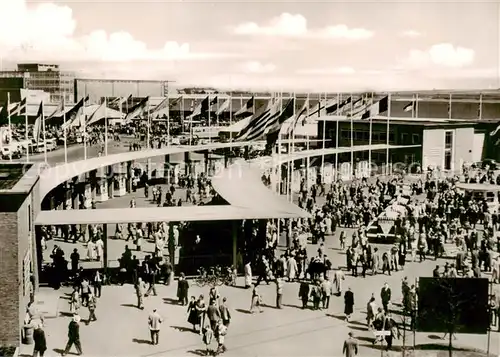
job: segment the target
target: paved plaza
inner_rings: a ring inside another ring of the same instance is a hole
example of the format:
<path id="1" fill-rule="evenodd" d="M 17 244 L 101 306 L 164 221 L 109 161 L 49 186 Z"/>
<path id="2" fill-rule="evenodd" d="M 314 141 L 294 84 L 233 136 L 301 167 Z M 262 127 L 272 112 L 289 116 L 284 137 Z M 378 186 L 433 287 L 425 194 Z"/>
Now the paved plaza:
<path id="1" fill-rule="evenodd" d="M 282 310 L 275 309 L 276 288 L 274 284 L 260 286 L 265 306 L 263 314 L 249 314 L 251 291 L 242 288 L 243 278 L 239 278 L 237 287 L 220 287 L 221 296 L 227 297 L 232 315 L 231 325 L 226 340 L 227 356 L 342 356 L 342 343 L 350 331 L 360 342 L 359 356 L 381 356 L 380 346 L 372 346 L 373 334 L 366 329 L 366 303 L 373 292 L 380 306 L 380 290 L 384 282 L 388 282 L 392 290 L 394 307 L 401 302 L 401 281 L 406 275 L 411 282 L 419 276 L 431 276 L 436 263 L 444 266 L 444 260 L 428 260 L 424 263 L 408 262 L 404 271 L 395 272 L 391 276 L 381 275 L 354 278 L 347 274 L 343 289 L 351 287 L 355 297 L 355 313 L 350 323 L 345 322 L 343 317 L 343 297 L 332 296 L 329 309 L 320 311 L 302 310 L 298 294 L 299 285 L 295 283 L 285 283 Z M 87 326 L 82 322 L 81 337 L 84 355 L 91 356 L 178 356 L 204 355 L 204 348 L 200 336 L 190 331 L 186 308 L 176 304 L 176 281 L 171 286 L 157 285 L 158 296 L 151 296 L 145 299 L 145 310 L 137 310 L 135 291 L 132 285 L 103 287 L 103 293 L 97 304 L 97 321 Z M 60 353 L 66 344 L 67 328 L 69 321 L 69 287 L 56 291 L 49 288 L 42 288 L 39 295 L 46 300 L 47 309 L 55 310 L 46 317 L 46 330 L 49 356 Z M 405 346 L 416 346 L 419 356 L 447 355 L 446 351 L 436 352 L 435 345 L 446 345 L 447 341 L 441 340 L 439 336 L 426 333 L 413 333 L 406 331 Z M 465 351 L 454 352 L 454 356 L 474 356 L 469 350 L 487 350 L 487 335 L 458 335 L 453 345 Z M 130 199 L 134 196 L 138 207 L 157 206 L 144 198 L 144 189 L 98 204 L 98 208 L 109 208 L 128 207 Z M 326 238 L 326 253 L 332 261 L 335 268 L 346 264 L 345 254 L 339 250 L 338 233 L 344 229 L 349 237 L 353 230 L 340 228 L 335 235 Z M 165 320 L 160 335 L 160 343 L 155 346 L 150 345 L 147 318 L 150 312 L 156 308 Z M 108 260 L 115 260 L 122 254 L 125 244 L 134 247 L 132 242 L 110 239 L 108 243 Z M 66 251 L 67 257 L 74 247 L 78 248 L 83 259 L 86 255 L 86 247 L 82 244 L 65 243 L 57 240 L 48 242 L 47 258 L 54 243 L 59 245 Z M 494 356 L 500 353 L 499 332 L 491 332 L 490 351 Z M 208 295 L 209 287 L 199 287 L 192 280 L 189 296 Z M 403 339 L 394 342 L 395 351 L 381 355 L 400 356 Z M 144 242 L 142 253 L 134 252 L 140 258 L 153 250 L 153 244 Z M 308 244 L 309 256 L 315 255 L 317 245 Z M 21 354 L 31 354 L 32 346 L 23 345 Z M 177 189 L 175 197 L 185 199 L 185 190 Z M 80 314 L 85 322 L 89 311 L 81 307 Z M 114 225 L 108 225 L 108 235 L 114 235 Z M 388 245 L 377 245 L 382 252 L 388 249 Z M 395 315 L 396 321 L 401 322 L 401 316 Z M 117 151 L 126 147 L 116 147 Z"/>

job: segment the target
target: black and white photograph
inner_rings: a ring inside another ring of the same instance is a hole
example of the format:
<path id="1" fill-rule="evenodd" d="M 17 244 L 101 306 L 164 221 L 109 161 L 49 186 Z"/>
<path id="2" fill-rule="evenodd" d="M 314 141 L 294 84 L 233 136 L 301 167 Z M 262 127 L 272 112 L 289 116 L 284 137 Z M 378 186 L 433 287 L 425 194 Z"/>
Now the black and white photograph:
<path id="1" fill-rule="evenodd" d="M 51 357 L 79 355 L 93 357 L 241 356 L 246 357 L 496 357 L 500 356 L 500 5 L 494 1 L 391 1 L 125 0 L 0 0 L 0 48 L 0 357 Z"/>

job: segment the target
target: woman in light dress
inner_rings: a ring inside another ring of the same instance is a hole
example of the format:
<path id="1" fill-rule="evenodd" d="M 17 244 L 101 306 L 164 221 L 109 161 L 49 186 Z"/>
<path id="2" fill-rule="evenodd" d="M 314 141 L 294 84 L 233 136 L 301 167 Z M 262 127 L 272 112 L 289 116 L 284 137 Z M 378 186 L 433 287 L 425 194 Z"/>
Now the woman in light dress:
<path id="1" fill-rule="evenodd" d="M 99 236 L 95 243 L 95 249 L 97 257 L 97 259 L 101 261 L 104 257 L 104 243 L 100 235 Z"/>
<path id="2" fill-rule="evenodd" d="M 250 288 L 252 284 L 252 272 L 251 263 L 249 262 L 244 266 L 245 282 L 245 286 L 246 288 Z"/>
<path id="3" fill-rule="evenodd" d="M 93 261 L 97 259 L 96 252 L 96 246 L 93 240 L 89 240 L 87 244 L 87 256 L 90 261 Z"/>
<path id="4" fill-rule="evenodd" d="M 261 306 L 262 302 L 262 297 L 259 291 L 257 286 L 254 286 L 252 292 L 251 305 L 250 309 L 250 313 L 254 313 L 255 308 L 257 308 L 261 314 L 263 311 L 263 310 Z"/>
<path id="5" fill-rule="evenodd" d="M 294 257 L 292 256 L 290 256 L 287 261 L 287 265 L 286 263 L 287 269 L 287 275 L 288 281 L 293 281 L 296 279 L 297 275 L 298 268 L 297 263 Z"/>
<path id="6" fill-rule="evenodd" d="M 144 236 L 143 231 L 140 225 L 139 224 L 136 230 L 136 241 L 135 239 L 136 249 L 137 251 L 141 251 L 142 250 L 143 236 Z"/>

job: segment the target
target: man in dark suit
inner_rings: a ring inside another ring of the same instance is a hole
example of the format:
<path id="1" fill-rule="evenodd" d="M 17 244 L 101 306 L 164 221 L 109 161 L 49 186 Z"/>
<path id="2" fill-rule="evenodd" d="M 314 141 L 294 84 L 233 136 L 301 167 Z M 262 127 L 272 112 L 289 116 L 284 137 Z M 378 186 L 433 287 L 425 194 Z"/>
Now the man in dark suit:
<path id="1" fill-rule="evenodd" d="M 382 288 L 380 296 L 381 296 L 382 303 L 385 313 L 389 312 L 388 311 L 388 305 L 391 299 L 391 290 L 389 287 L 387 281 Z"/>
<path id="2" fill-rule="evenodd" d="M 353 357 L 357 355 L 358 353 L 358 345 L 357 341 L 353 338 L 353 336 L 352 332 L 349 332 L 348 337 L 349 338 L 345 340 L 343 347 L 343 355 L 344 353 L 346 357 Z"/>
<path id="3" fill-rule="evenodd" d="M 80 327 L 79 323 L 81 319 L 79 315 L 75 314 L 72 319 L 68 326 L 68 341 L 64 351 L 61 356 L 65 356 L 69 351 L 73 344 L 74 344 L 77 351 L 78 355 L 82 355 L 82 351 L 80 339 L 79 328 Z"/>
<path id="4" fill-rule="evenodd" d="M 227 299 L 225 296 L 222 301 L 222 304 L 220 304 L 219 309 L 220 315 L 224 326 L 227 327 L 228 327 L 230 323 L 231 315 L 229 309 L 227 305 Z"/>
<path id="5" fill-rule="evenodd" d="M 207 309 L 207 318 L 209 319 L 212 330 L 216 330 L 218 322 L 221 318 L 220 316 L 220 312 L 216 305 L 214 300 L 212 300 L 209 305 Z"/>

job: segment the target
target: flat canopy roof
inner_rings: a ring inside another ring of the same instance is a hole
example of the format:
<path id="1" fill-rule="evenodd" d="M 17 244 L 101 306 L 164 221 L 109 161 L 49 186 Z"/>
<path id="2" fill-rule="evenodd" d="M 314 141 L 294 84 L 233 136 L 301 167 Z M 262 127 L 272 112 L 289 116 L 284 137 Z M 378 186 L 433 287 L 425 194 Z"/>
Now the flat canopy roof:
<path id="1" fill-rule="evenodd" d="M 270 210 L 265 207 L 259 209 L 238 207 L 229 205 L 214 205 L 210 206 L 196 206 L 149 208 L 92 209 L 80 210 L 60 210 L 40 211 L 35 221 L 36 225 L 88 224 L 109 224 L 137 222 L 162 222 L 199 221 L 213 221 L 232 220 L 255 219 L 290 218 L 301 218 L 310 216 L 304 211 L 300 212 L 276 211 Z"/>
<path id="2" fill-rule="evenodd" d="M 461 182 L 456 184 L 456 187 L 462 189 L 466 191 L 487 192 L 499 192 L 500 190 L 500 185 L 487 184 L 473 183 L 463 183 Z"/>

